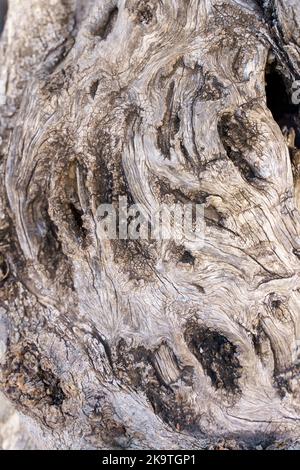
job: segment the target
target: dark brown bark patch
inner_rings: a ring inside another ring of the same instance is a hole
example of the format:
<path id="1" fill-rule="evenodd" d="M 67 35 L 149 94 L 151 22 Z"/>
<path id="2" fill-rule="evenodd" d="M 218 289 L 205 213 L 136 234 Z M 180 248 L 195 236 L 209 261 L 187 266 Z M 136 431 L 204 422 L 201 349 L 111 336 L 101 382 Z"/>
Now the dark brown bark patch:
<path id="1" fill-rule="evenodd" d="M 204 370 L 210 378 L 213 386 L 217 389 L 224 389 L 229 392 L 236 394 L 240 392 L 239 380 L 241 376 L 241 367 L 238 356 L 237 347 L 223 335 L 208 328 L 198 326 L 193 323 L 188 326 L 185 332 L 185 338 L 189 348 L 201 364 Z"/>

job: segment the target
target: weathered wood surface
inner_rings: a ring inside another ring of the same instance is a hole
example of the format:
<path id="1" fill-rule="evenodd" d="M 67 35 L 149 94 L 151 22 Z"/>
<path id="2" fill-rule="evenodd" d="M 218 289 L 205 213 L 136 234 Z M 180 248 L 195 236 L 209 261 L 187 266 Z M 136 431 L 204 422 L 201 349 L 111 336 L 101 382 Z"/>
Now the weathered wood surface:
<path id="1" fill-rule="evenodd" d="M 278 100 L 292 93 L 292 83 L 300 78 L 300 8 L 298 0 L 149 0 L 46 0 L 10 0 L 8 15 L 0 46 L 1 143 L 0 248 L 1 389 L 28 418 L 28 425 L 45 448 L 214 448 L 221 439 L 225 447 L 286 446 L 298 441 L 300 413 L 299 359 L 300 321 L 300 257 L 297 143 L 299 139 L 298 108 L 291 106 L 276 121 L 266 103 L 266 75 L 284 85 L 278 92 Z M 122 194 L 150 209 L 161 203 L 196 201 L 205 205 L 206 229 L 204 247 L 184 239 L 179 247 L 173 242 L 102 241 L 96 231 L 96 213 L 99 203 L 114 202 Z"/>

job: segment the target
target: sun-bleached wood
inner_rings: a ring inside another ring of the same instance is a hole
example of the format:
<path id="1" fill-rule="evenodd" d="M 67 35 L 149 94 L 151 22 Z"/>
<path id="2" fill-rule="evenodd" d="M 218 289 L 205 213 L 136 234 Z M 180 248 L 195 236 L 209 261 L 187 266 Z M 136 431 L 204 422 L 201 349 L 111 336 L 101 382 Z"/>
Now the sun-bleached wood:
<path id="1" fill-rule="evenodd" d="M 167 449 L 219 447 L 247 448 L 297 442 L 299 433 L 300 388 L 299 384 L 300 296 L 300 267 L 298 155 L 292 129 L 285 130 L 275 120 L 266 102 L 266 68 L 275 61 L 288 89 L 299 78 L 300 16 L 298 0 L 149 0 L 25 0 L 10 0 L 8 16 L 0 45 L 1 182 L 0 195 L 0 291 L 1 389 L 23 414 L 41 446 L 52 448 L 146 448 Z M 96 211 L 100 203 L 115 203 L 120 195 L 142 204 L 148 212 L 162 203 L 191 202 L 204 204 L 206 225 L 204 245 L 194 242 L 101 240 L 96 229 Z"/>

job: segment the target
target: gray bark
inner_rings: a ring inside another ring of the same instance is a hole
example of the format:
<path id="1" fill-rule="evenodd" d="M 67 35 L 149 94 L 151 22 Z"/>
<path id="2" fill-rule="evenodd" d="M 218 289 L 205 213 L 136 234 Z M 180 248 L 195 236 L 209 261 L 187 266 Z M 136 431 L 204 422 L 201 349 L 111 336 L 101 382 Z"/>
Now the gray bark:
<path id="1" fill-rule="evenodd" d="M 300 9 L 298 0 L 138 0 L 10 0 L 8 14 L 0 45 L 0 175 L 0 301 L 1 389 L 26 418 L 26 423 L 39 446 L 46 448 L 145 448 L 164 449 L 286 447 L 297 444 L 299 433 L 300 388 L 299 384 L 300 282 L 298 108 L 289 105 L 281 116 L 266 105 L 266 77 L 284 85 L 277 93 L 291 95 L 293 82 L 300 78 Z M 204 247 L 194 242 L 103 241 L 96 230 L 96 211 L 100 203 L 115 203 L 120 194 L 151 209 L 162 203 L 197 202 L 205 205 L 206 230 Z"/>

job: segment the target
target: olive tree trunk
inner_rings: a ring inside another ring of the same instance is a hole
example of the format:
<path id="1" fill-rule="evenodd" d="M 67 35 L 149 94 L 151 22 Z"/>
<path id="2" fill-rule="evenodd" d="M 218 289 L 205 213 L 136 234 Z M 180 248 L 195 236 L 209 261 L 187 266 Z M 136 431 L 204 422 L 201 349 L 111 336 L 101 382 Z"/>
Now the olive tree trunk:
<path id="1" fill-rule="evenodd" d="M 300 1 L 296 0 L 11 0 L 0 46 L 0 331 L 1 391 L 16 405 L 37 445 L 44 448 L 117 449 L 163 449 L 289 447 L 298 441 L 300 416 L 300 245 L 299 218 L 300 133 L 298 107 L 291 99 L 300 76 Z M 109 240 L 98 235 L 97 210 L 100 204 L 116 204 L 120 195 L 142 205 L 147 213 L 164 203 L 202 203 L 206 223 L 204 243 L 194 240 Z"/>

